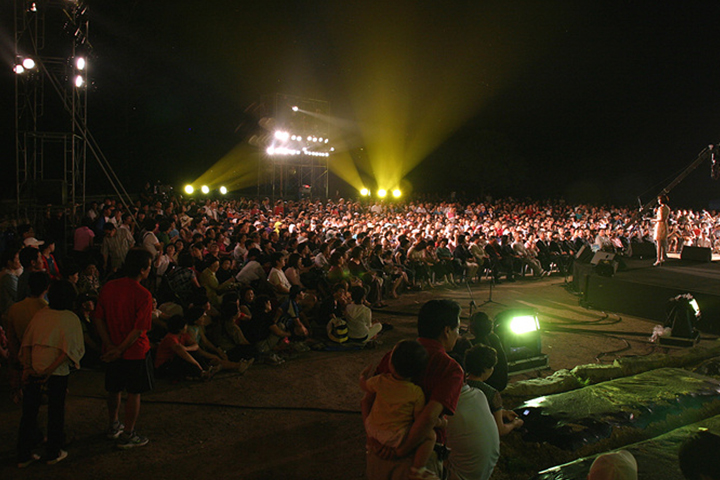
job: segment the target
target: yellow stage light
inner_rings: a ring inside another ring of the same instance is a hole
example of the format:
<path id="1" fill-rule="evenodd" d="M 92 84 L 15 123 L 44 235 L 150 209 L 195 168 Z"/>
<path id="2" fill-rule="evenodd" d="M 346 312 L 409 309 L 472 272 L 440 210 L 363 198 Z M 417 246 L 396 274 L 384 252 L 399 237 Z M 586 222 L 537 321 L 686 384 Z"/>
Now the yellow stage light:
<path id="1" fill-rule="evenodd" d="M 363 196 L 369 196 L 370 192 L 367 188 L 363 188 L 360 190 L 360 194 Z"/>
<path id="2" fill-rule="evenodd" d="M 393 197 L 396 198 L 400 198 L 402 194 L 402 192 L 398 189 L 394 189 L 392 192 Z"/>
<path id="3" fill-rule="evenodd" d="M 223 195 L 227 194 L 228 191 L 226 187 L 225 186 L 221 186 L 219 189 L 219 192 Z"/>
<path id="4" fill-rule="evenodd" d="M 209 187 L 207 185 L 203 185 L 201 188 L 202 193 L 204 194 L 208 194 L 210 191 Z"/>
<path id="5" fill-rule="evenodd" d="M 184 187 L 184 191 L 189 195 L 192 195 L 194 192 L 194 187 L 191 185 L 187 185 Z"/>
<path id="6" fill-rule="evenodd" d="M 388 192 L 384 189 L 379 189 L 377 193 L 378 195 L 378 197 L 382 198 L 386 197 L 387 193 Z"/>

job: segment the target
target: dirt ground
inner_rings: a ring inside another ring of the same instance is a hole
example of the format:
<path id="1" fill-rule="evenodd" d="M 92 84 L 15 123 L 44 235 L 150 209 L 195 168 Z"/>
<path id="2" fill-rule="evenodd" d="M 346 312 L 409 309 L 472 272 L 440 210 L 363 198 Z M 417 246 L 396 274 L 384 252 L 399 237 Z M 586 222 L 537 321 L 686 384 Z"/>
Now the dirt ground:
<path id="1" fill-rule="evenodd" d="M 175 479 L 343 479 L 364 478 L 364 435 L 359 408 L 361 393 L 357 385 L 358 374 L 366 364 L 377 362 L 398 340 L 415 337 L 415 315 L 422 304 L 429 299 L 443 297 L 458 300 L 466 316 L 471 299 L 491 316 L 505 309 L 522 306 L 536 308 L 547 331 L 543 332 L 543 350 L 550 356 L 550 369 L 513 376 L 512 382 L 583 364 L 612 361 L 618 355 L 644 355 L 662 350 L 647 342 L 653 327 L 662 319 L 643 319 L 586 310 L 578 306 L 578 298 L 565 288 L 563 279 L 555 276 L 539 280 L 528 279 L 495 287 L 492 296 L 494 303 L 483 304 L 489 297 L 488 283 L 453 289 L 440 288 L 408 294 L 373 315 L 396 328 L 381 337 L 383 344 L 376 349 L 341 352 L 308 352 L 278 367 L 255 365 L 243 376 L 224 372 L 208 383 L 183 383 L 174 385 L 161 381 L 153 392 L 144 396 L 137 430 L 151 440 L 148 446 L 122 452 L 103 436 L 107 424 L 102 372 L 82 370 L 71 376 L 67 405 L 66 428 L 72 440 L 68 447 L 69 457 L 55 467 L 37 463 L 22 471 L 16 468 L 14 450 L 21 409 L 10 401 L 6 379 L 0 382 L 0 479 L 92 479 L 96 478 Z M 545 458 L 537 465 L 511 467 L 523 459 L 503 458 L 492 478 L 529 478 L 527 473 L 563 462 L 568 458 Z M 556 326 L 571 327 L 576 331 L 552 331 Z M 503 441 L 520 442 L 519 437 Z M 504 444 L 503 456 L 509 451 Z"/>

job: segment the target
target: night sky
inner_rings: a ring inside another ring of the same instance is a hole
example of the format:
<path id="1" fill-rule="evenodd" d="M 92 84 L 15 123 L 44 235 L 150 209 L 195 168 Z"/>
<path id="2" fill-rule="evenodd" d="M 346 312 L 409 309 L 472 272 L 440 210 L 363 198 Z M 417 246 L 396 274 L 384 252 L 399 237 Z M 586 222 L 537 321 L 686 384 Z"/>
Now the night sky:
<path id="1" fill-rule="evenodd" d="M 413 112 L 419 112 L 445 85 L 457 86 L 452 108 L 465 111 L 450 125 L 447 115 L 437 119 L 439 129 L 450 130 L 407 177 L 415 192 L 442 192 L 544 197 L 563 195 L 571 201 L 587 200 L 632 203 L 650 200 L 709 144 L 720 142 L 720 10 L 719 2 L 536 2 L 425 1 L 363 2 L 349 1 L 261 2 L 91 1 L 92 82 L 88 125 L 129 190 L 137 190 L 145 180 L 160 179 L 178 186 L 195 178 L 236 145 L 247 140 L 235 130 L 246 120 L 243 110 L 266 94 L 281 93 L 331 101 L 334 116 L 353 122 L 368 122 L 356 107 L 365 92 L 351 81 L 364 71 L 383 71 L 383 61 L 398 64 L 397 52 L 412 52 L 412 58 L 400 59 L 410 68 L 405 83 L 423 82 L 424 94 L 411 99 Z M 4 1 L 1 8 L 3 58 L 7 64 L 0 77 L 1 159 L 10 166 L 14 165 L 12 42 L 12 1 Z M 703 207 L 720 196 L 720 184 L 710 181 L 707 161 L 671 194 L 671 203 Z M 6 177 L 3 198 L 12 197 L 13 174 Z M 360 37 L 372 54 L 358 56 Z M 343 193 L 351 190 L 337 179 L 332 185 Z M 92 188 L 108 188 L 99 175 Z"/>

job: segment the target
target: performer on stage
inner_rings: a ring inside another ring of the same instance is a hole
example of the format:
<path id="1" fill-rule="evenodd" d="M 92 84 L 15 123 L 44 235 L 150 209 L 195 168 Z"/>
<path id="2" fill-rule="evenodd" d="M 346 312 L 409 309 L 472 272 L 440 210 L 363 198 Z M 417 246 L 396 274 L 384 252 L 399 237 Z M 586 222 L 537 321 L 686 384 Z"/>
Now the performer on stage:
<path id="1" fill-rule="evenodd" d="M 654 238 L 656 243 L 657 253 L 657 257 L 654 266 L 662 265 L 667 258 L 668 240 L 669 226 L 668 222 L 669 218 L 670 210 L 667 204 L 668 203 L 668 199 L 666 195 L 660 195 L 658 198 L 658 203 L 659 205 L 656 211 Z"/>

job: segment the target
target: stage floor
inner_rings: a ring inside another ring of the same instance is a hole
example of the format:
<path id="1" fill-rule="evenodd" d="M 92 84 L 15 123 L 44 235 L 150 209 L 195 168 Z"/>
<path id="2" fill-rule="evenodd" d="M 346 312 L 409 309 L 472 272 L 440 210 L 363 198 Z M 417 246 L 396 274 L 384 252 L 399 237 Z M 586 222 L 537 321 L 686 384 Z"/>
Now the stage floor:
<path id="1" fill-rule="evenodd" d="M 653 267 L 654 260 L 628 259 L 624 258 L 615 275 L 608 277 L 598 275 L 590 264 L 580 264 L 575 266 L 573 283 L 583 294 L 583 302 L 595 308 L 634 315 L 663 322 L 665 318 L 668 300 L 680 294 L 690 293 L 696 298 L 701 308 L 702 316 L 699 326 L 702 331 L 716 333 L 720 332 L 720 261 L 705 263 L 679 260 L 679 258 L 671 258 L 661 266 Z"/>

